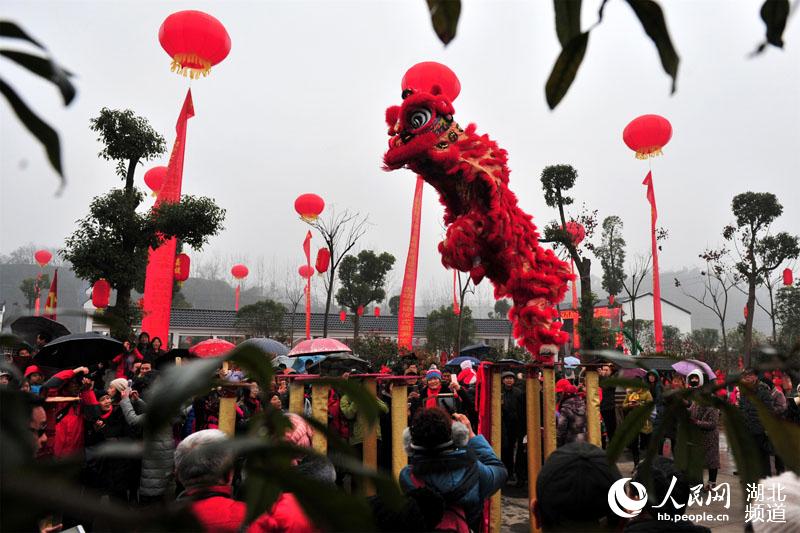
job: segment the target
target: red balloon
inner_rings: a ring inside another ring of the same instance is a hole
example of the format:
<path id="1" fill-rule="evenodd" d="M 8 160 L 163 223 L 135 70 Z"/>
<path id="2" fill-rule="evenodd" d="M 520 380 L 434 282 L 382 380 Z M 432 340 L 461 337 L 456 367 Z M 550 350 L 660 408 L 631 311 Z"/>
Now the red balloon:
<path id="1" fill-rule="evenodd" d="M 376 317 L 380 317 L 381 311 L 380 312 L 380 307 L 376 306 L 374 309 L 374 316 Z"/>
<path id="2" fill-rule="evenodd" d="M 608 301 L 609 299 L 609 305 L 614 305 L 615 297 L 614 295 L 609 295 Z"/>
<path id="3" fill-rule="evenodd" d="M 176 258 L 174 272 L 174 279 L 179 282 L 183 282 L 187 280 L 189 276 L 190 272 L 190 259 L 188 255 L 184 253 L 180 253 Z"/>
<path id="4" fill-rule="evenodd" d="M 243 279 L 247 277 L 249 273 L 248 269 L 245 265 L 241 264 L 237 264 L 232 267 L 231 272 L 234 278 L 239 279 Z"/>
<path id="5" fill-rule="evenodd" d="M 575 246 L 578 246 L 585 238 L 585 228 L 581 224 L 574 221 L 570 221 L 566 223 L 565 229 L 570 235 Z"/>
<path id="6" fill-rule="evenodd" d="M 637 159 L 644 159 L 661 155 L 661 148 L 667 144 L 670 140 L 672 135 L 672 127 L 669 121 L 662 116 L 650 114 L 641 116 L 630 122 L 625 128 L 623 132 L 623 140 L 628 147 L 636 152 Z"/>
<path id="7" fill-rule="evenodd" d="M 311 193 L 306 193 L 297 197 L 294 204 L 295 209 L 300 216 L 308 222 L 313 222 L 323 210 L 325 206 L 324 200 L 318 195 Z"/>
<path id="8" fill-rule="evenodd" d="M 219 63 L 227 57 L 231 48 L 231 42 L 230 37 L 221 22 L 212 16 L 199 11 L 189 10 L 174 13 L 166 18 L 159 29 L 159 42 L 167 53 L 173 60 L 171 71 L 196 79 L 201 75 L 206 76 L 209 72 L 211 67 Z"/>
<path id="9" fill-rule="evenodd" d="M 346 320 L 346 311 L 342 310 L 341 309 L 339 316 L 341 322 L 345 322 Z"/>
<path id="10" fill-rule="evenodd" d="M 320 248 L 318 251 L 315 264 L 316 270 L 321 274 L 327 271 L 329 267 L 330 259 L 330 251 L 326 248 Z"/>
<path id="11" fill-rule="evenodd" d="M 449 68 L 441 63 L 429 61 L 418 63 L 411 67 L 402 78 L 401 85 L 403 91 L 410 90 L 416 92 L 426 92 L 434 95 L 443 94 L 451 103 L 455 100 L 459 94 L 461 89 L 460 82 L 455 73 Z"/>
<path id="12" fill-rule="evenodd" d="M 161 189 L 165 180 L 167 172 L 167 166 L 158 166 L 150 169 L 144 175 L 145 184 L 153 191 L 153 195 L 156 195 Z"/>
<path id="13" fill-rule="evenodd" d="M 364 311 L 364 307 L 363 305 L 359 305 L 357 309 L 357 314 L 359 317 L 363 316 Z"/>
<path id="14" fill-rule="evenodd" d="M 791 286 L 793 283 L 793 273 L 791 269 L 790 268 L 786 268 L 783 272 L 783 282 L 784 286 Z"/>
<path id="15" fill-rule="evenodd" d="M 314 268 L 307 265 L 303 265 L 298 268 L 298 272 L 300 276 L 306 279 L 310 278 L 313 276 L 314 272 Z"/>
<path id="16" fill-rule="evenodd" d="M 52 258 L 52 253 L 47 250 L 39 250 L 34 253 L 34 257 L 36 261 L 42 268 L 49 263 Z"/>
<path id="17" fill-rule="evenodd" d="M 98 309 L 105 309 L 109 304 L 110 294 L 111 288 L 109 282 L 106 280 L 101 278 L 93 284 L 91 297 L 93 306 Z"/>

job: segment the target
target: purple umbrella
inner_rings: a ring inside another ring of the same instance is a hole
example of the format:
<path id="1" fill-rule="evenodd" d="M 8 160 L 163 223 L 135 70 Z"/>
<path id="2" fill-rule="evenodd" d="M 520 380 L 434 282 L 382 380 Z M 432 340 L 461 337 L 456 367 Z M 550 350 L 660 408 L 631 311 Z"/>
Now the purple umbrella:
<path id="1" fill-rule="evenodd" d="M 708 378 L 712 380 L 716 378 L 716 375 L 709 365 L 705 362 L 693 359 L 687 359 L 678 362 L 672 365 L 672 368 L 678 373 L 685 376 L 695 370 L 701 370 Z"/>
<path id="2" fill-rule="evenodd" d="M 647 372 L 645 369 L 636 367 L 637 368 L 627 368 L 621 369 L 620 373 L 621 377 L 629 379 L 640 378 L 644 377 Z"/>

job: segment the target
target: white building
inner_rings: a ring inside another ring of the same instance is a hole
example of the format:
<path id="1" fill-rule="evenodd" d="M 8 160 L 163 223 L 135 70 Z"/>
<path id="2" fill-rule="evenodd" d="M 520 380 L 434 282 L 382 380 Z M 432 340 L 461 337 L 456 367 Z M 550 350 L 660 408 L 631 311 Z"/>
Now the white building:
<path id="1" fill-rule="evenodd" d="M 681 334 L 686 334 L 691 333 L 692 329 L 691 320 L 691 312 L 661 297 L 661 303 L 662 321 L 663 325 L 668 325 L 678 328 Z M 654 320 L 653 295 L 652 291 L 638 296 L 635 302 L 636 316 L 636 320 Z M 624 316 L 623 320 L 627 321 L 633 318 L 630 298 L 620 298 L 616 301 L 622 306 Z"/>

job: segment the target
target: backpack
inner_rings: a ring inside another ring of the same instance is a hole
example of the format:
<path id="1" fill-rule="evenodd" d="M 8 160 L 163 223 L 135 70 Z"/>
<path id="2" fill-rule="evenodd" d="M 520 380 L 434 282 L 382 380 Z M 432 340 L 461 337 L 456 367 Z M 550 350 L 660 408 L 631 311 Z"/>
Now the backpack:
<path id="1" fill-rule="evenodd" d="M 457 504 L 479 481 L 478 468 L 476 463 L 472 463 L 468 468 L 461 481 L 454 489 L 444 494 L 433 488 L 425 485 L 424 481 L 416 477 L 412 472 L 410 477 L 412 483 L 416 488 L 420 488 L 424 487 L 440 496 L 444 502 L 445 506 L 442 518 L 433 530 L 437 532 L 464 533 L 469 533 L 475 530 L 470 525 L 465 511 L 462 506 Z"/>

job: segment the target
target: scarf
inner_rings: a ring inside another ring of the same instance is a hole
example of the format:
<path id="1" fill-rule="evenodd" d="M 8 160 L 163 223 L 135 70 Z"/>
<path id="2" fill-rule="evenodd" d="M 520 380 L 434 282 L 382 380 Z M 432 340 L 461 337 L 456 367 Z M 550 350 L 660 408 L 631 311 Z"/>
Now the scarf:
<path id="1" fill-rule="evenodd" d="M 425 408 L 433 408 L 437 407 L 437 398 L 440 391 L 441 387 L 435 390 L 427 388 L 427 398 L 425 402 Z"/>

